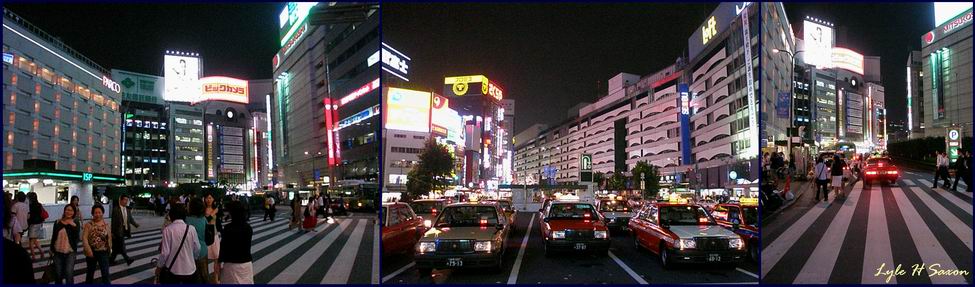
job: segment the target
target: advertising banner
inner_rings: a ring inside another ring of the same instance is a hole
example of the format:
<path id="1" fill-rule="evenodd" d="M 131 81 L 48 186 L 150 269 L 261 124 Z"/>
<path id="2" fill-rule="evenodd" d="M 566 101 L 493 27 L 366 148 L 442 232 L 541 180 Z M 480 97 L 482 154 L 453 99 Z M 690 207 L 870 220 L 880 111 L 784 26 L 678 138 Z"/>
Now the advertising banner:
<path id="1" fill-rule="evenodd" d="M 430 126 L 431 93 L 419 91 L 397 88 L 388 88 L 386 95 L 383 116 L 384 114 L 384 126 L 386 129 L 421 132 L 430 132 Z"/>
<path id="2" fill-rule="evenodd" d="M 788 118 L 790 117 L 791 99 L 791 92 L 780 92 L 777 94 L 776 109 L 776 115 L 779 117 Z"/>
<path id="3" fill-rule="evenodd" d="M 212 77 L 206 77 L 199 79 L 201 90 L 200 98 L 196 101 L 203 101 L 214 100 L 234 102 L 245 104 L 249 103 L 249 90 L 248 81 L 234 78 L 216 76 Z"/>
<path id="4" fill-rule="evenodd" d="M 164 83 L 165 87 L 164 100 L 168 101 L 183 102 L 196 102 L 199 96 L 200 91 L 200 87 L 198 83 L 200 74 L 200 62 L 199 58 L 195 57 L 171 55 L 164 55 L 164 74 L 165 78 Z"/>
<path id="5" fill-rule="evenodd" d="M 680 127 L 681 145 L 681 150 L 682 164 L 691 164 L 693 160 L 691 153 L 690 126 L 689 118 L 690 116 L 690 106 L 689 108 L 690 97 L 689 86 L 685 83 L 680 83 L 678 86 L 679 97 L 677 99 L 680 110 L 678 114 L 678 118 Z"/>
<path id="6" fill-rule="evenodd" d="M 806 64 L 818 67 L 832 67 L 832 54 L 834 42 L 833 37 L 833 28 L 807 20 L 805 20 L 803 28 L 804 40 L 804 48 L 805 53 L 803 58 Z"/>

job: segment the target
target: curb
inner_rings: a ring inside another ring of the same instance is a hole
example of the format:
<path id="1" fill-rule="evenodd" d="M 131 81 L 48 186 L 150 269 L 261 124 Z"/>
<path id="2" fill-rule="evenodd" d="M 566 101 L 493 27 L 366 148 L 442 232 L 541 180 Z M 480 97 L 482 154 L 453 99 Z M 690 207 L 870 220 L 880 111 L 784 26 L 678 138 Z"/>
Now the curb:
<path id="1" fill-rule="evenodd" d="M 765 221 L 770 221 L 775 218 L 786 209 L 790 207 L 796 203 L 802 196 L 805 192 L 796 192 L 795 198 L 792 200 L 787 202 L 767 216 L 762 218 L 762 221 L 763 225 L 767 222 Z M 805 187 L 805 185 L 802 186 Z M 807 182 L 809 181 L 804 181 Z M 804 189 L 806 188 L 801 188 Z"/>

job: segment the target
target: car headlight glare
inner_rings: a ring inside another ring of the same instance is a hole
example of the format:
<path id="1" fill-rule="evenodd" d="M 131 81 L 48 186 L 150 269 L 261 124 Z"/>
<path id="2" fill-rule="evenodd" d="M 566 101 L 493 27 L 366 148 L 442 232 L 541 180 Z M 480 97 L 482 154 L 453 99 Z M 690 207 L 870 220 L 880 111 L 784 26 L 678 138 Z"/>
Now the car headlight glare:
<path id="1" fill-rule="evenodd" d="M 729 248 L 736 249 L 741 249 L 744 247 L 744 243 L 742 239 L 740 238 L 733 238 L 729 240 Z"/>
<path id="2" fill-rule="evenodd" d="M 435 252 L 436 250 L 436 243 L 434 242 L 420 242 L 417 247 L 419 253 L 428 253 Z"/>
<path id="3" fill-rule="evenodd" d="M 432 226 L 432 221 L 430 220 L 424 220 L 423 223 L 424 227 L 429 228 Z"/>
<path id="4" fill-rule="evenodd" d="M 563 231 L 553 231 L 552 234 L 552 238 L 555 239 L 564 239 L 565 237 L 565 232 Z"/>
<path id="5" fill-rule="evenodd" d="M 608 238 L 608 232 L 606 231 L 595 231 L 594 233 L 594 237 L 598 239 L 604 239 Z"/>
<path id="6" fill-rule="evenodd" d="M 696 241 L 693 239 L 680 239 L 679 243 L 681 249 L 692 249 L 696 248 Z"/>
<path id="7" fill-rule="evenodd" d="M 477 252 L 490 252 L 491 250 L 491 245 L 492 247 L 491 241 L 477 241 L 474 246 L 474 250 Z"/>

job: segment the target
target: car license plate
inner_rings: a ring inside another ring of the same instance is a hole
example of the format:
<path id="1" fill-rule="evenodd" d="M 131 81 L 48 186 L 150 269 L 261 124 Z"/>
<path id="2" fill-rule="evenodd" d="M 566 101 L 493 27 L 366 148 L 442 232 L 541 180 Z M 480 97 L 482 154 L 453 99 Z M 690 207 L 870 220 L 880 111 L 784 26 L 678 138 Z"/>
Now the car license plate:
<path id="1" fill-rule="evenodd" d="M 721 261 L 721 258 L 719 254 L 708 254 L 707 261 L 710 262 L 717 262 Z"/>
<path id="2" fill-rule="evenodd" d="M 463 262 L 462 258 L 448 258 L 447 260 L 447 264 L 445 264 L 449 267 L 459 267 L 463 266 Z"/>
<path id="3" fill-rule="evenodd" d="M 587 247 L 585 243 L 577 243 L 574 245 L 574 249 L 577 250 L 586 250 Z"/>

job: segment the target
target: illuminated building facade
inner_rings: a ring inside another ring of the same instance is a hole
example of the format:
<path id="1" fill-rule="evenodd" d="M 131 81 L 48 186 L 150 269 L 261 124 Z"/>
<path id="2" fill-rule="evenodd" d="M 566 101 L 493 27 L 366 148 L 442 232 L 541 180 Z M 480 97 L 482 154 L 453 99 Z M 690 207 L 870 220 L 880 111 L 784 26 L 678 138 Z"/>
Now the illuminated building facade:
<path id="1" fill-rule="evenodd" d="M 961 128 L 963 136 L 973 136 L 972 117 L 973 112 L 972 67 L 972 9 L 970 4 L 966 11 L 955 11 L 951 13 L 956 15 L 937 25 L 934 29 L 921 37 L 921 80 L 923 99 L 922 107 L 912 110 L 912 120 L 920 122 L 924 132 L 914 131 L 911 137 L 934 137 L 945 136 L 948 127 L 955 126 Z M 936 15 L 940 6 L 935 5 Z"/>

